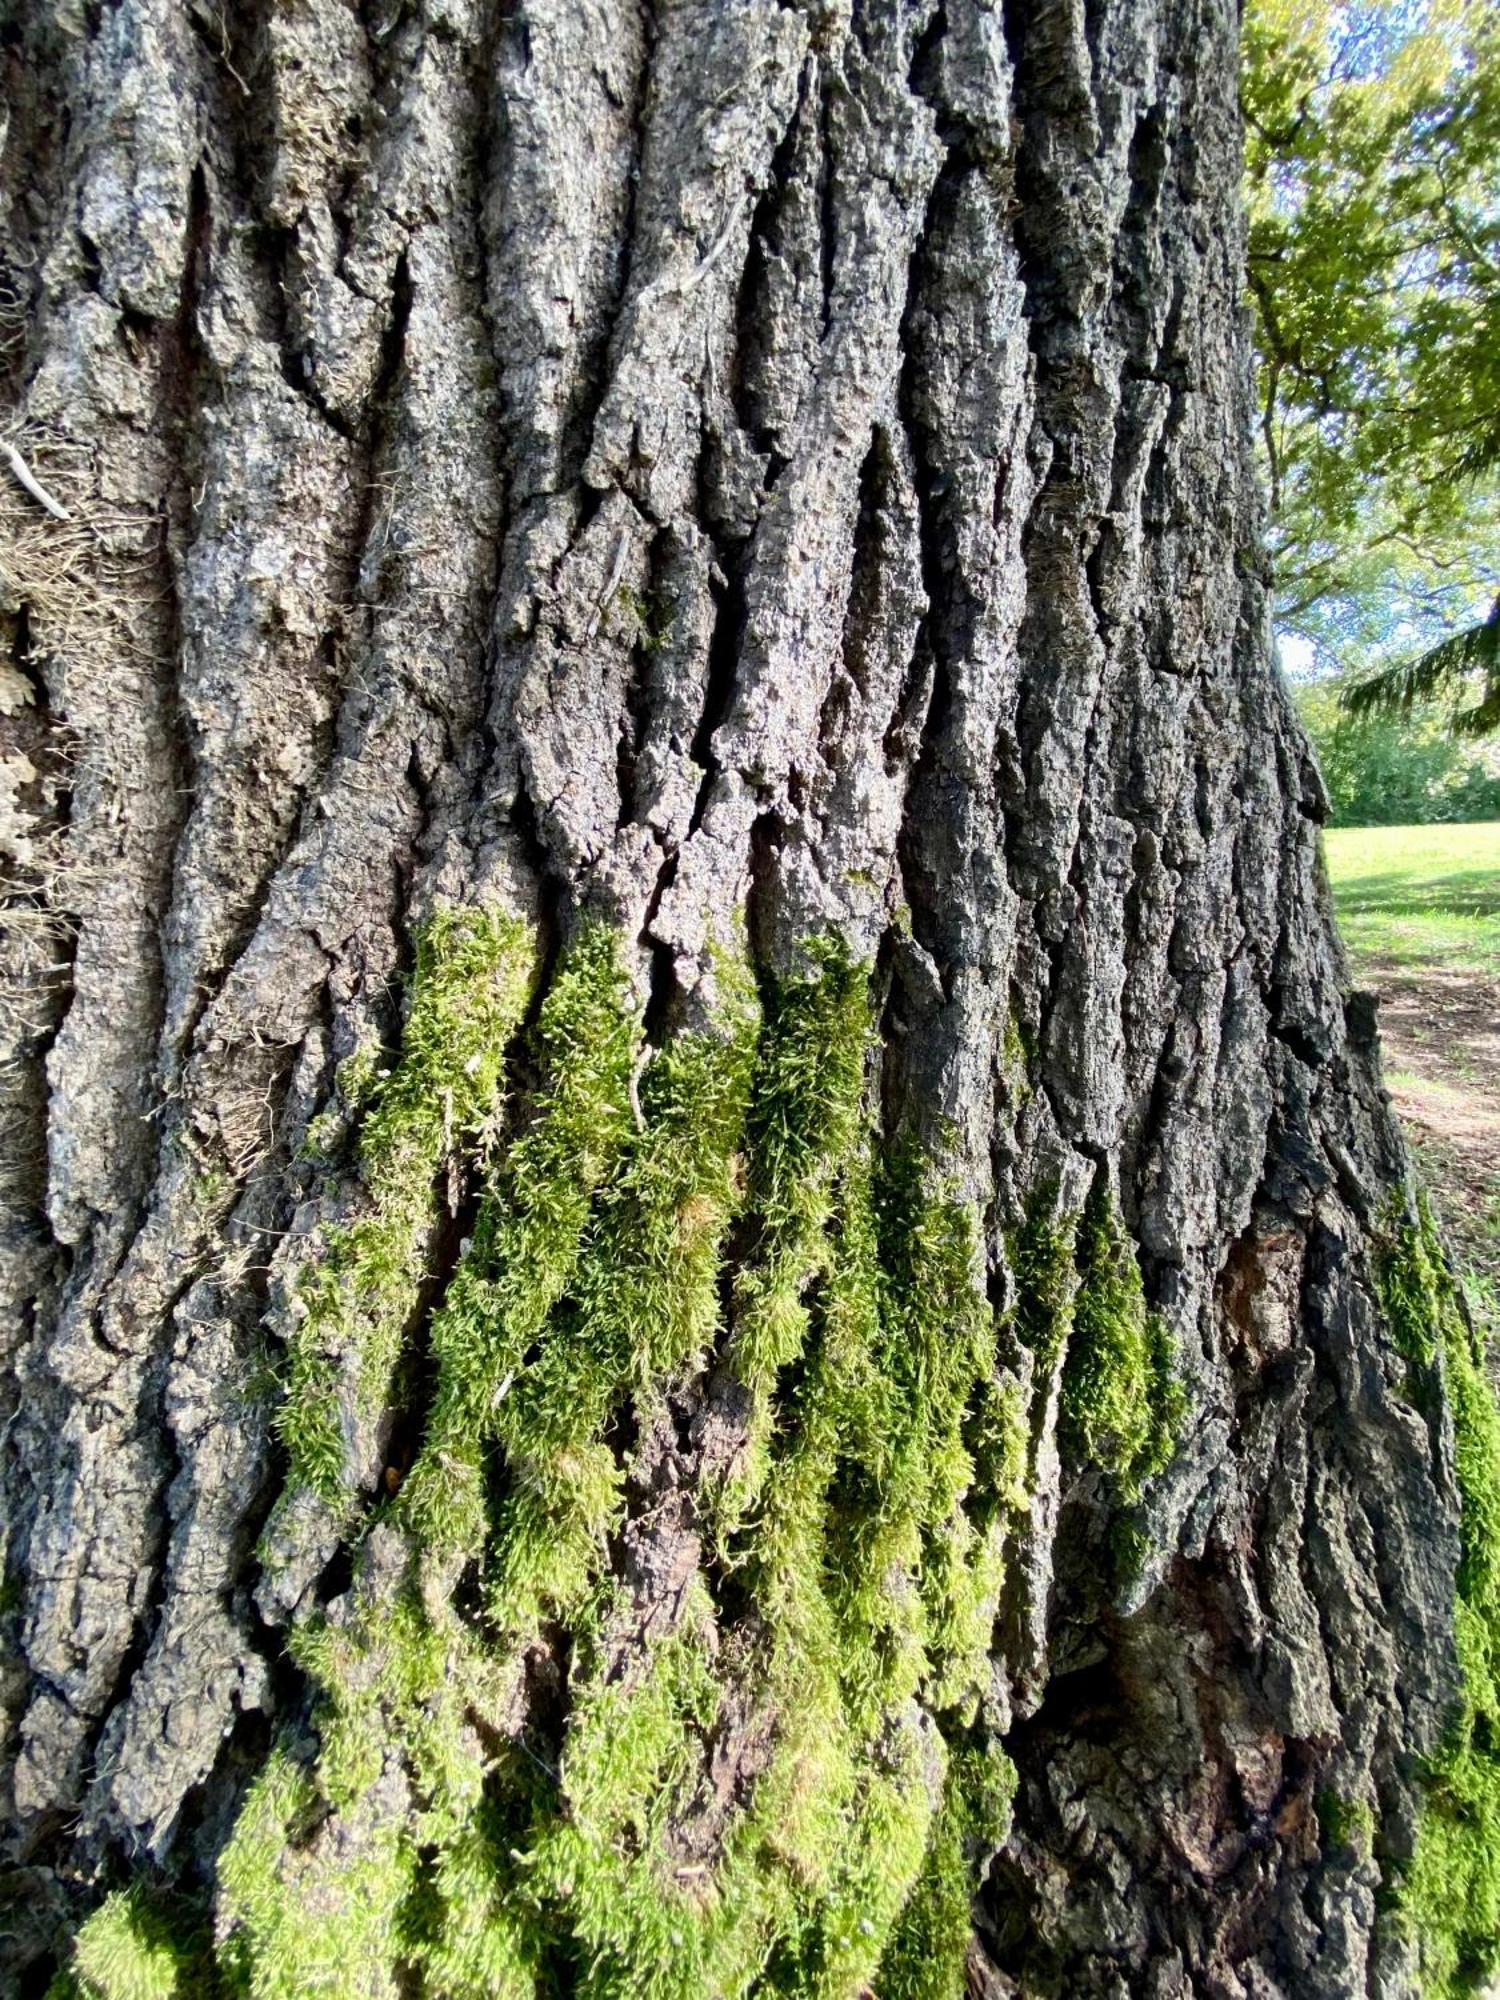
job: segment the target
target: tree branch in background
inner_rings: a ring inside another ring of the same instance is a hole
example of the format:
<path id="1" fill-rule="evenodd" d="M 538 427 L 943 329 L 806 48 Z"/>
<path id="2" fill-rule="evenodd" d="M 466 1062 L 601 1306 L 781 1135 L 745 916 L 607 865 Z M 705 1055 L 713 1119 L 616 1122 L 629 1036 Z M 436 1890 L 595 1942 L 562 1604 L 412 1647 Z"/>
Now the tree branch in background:
<path id="1" fill-rule="evenodd" d="M 1327 666 L 1359 675 L 1362 700 L 1404 700 L 1403 687 L 1452 692 L 1482 659 L 1489 605 L 1500 586 L 1496 531 L 1500 436 L 1500 82 L 1500 21 L 1476 0 L 1456 4 L 1251 0 L 1245 16 L 1241 97 L 1247 130 L 1248 286 L 1258 332 L 1260 425 L 1281 633 L 1299 638 Z M 1488 696 L 1459 709 L 1469 732 L 1495 727 Z"/>
<path id="2" fill-rule="evenodd" d="M 1450 718 L 1450 728 L 1458 736 L 1482 736 L 1500 728 L 1500 600 L 1498 596 L 1486 620 L 1451 635 L 1413 660 L 1398 663 L 1347 685 L 1340 693 L 1340 705 L 1349 715 L 1394 714 L 1409 715 L 1415 705 L 1463 690 L 1474 676 L 1483 675 L 1482 690 L 1470 704 L 1455 708 Z"/>

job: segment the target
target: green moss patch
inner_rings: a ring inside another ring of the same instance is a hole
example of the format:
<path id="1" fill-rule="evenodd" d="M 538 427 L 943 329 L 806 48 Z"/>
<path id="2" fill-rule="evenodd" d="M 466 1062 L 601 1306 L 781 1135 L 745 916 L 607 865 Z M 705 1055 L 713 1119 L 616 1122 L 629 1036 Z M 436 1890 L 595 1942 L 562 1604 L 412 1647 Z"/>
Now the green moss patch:
<path id="1" fill-rule="evenodd" d="M 1005 1828 L 1010 1767 L 984 1734 L 982 1703 L 1007 1534 L 1025 1499 L 1025 1423 L 1017 1394 L 999 1372 L 974 1218 L 920 1146 L 882 1146 L 871 1111 L 872 1004 L 868 971 L 833 942 L 813 946 L 802 974 L 761 990 L 729 956 L 718 968 L 716 1019 L 648 1050 L 613 938 L 586 926 L 563 955 L 538 1013 L 518 1134 L 501 1157 L 482 1143 L 531 974 L 525 939 L 483 917 L 446 915 L 422 944 L 400 1063 L 373 1087 L 359 1150 L 369 1211 L 334 1235 L 315 1274 L 283 1420 L 295 1483 L 348 1495 L 340 1399 L 353 1353 L 373 1408 L 388 1393 L 414 1318 L 439 1169 L 453 1151 L 480 1157 L 484 1169 L 470 1241 L 429 1325 L 433 1397 L 412 1471 L 364 1532 L 348 1597 L 297 1632 L 292 1651 L 318 1692 L 316 1756 L 278 1750 L 253 1787 L 219 1867 L 217 1976 L 254 1997 L 421 1992 L 464 2000 L 519 2000 L 560 1986 L 589 2000 L 699 2000 L 706 1994 L 957 1993 L 973 1880 Z M 672 1589 L 622 1581 L 617 1535 L 642 1521 L 641 1455 L 705 1400 L 723 1416 L 724 1446 L 683 1491 Z M 739 1774 L 718 1772 L 716 1745 L 744 1747 Z M 546 1672 L 556 1691 L 539 1705 L 531 1677 Z"/>
<path id="2" fill-rule="evenodd" d="M 1062 1388 L 1061 1414 L 1063 1450 L 1076 1462 L 1102 1465 L 1112 1474 L 1122 1501 L 1137 1499 L 1146 1480 L 1162 1471 L 1170 1461 L 1185 1409 L 1185 1393 L 1175 1371 L 1175 1344 L 1162 1318 L 1147 1308 L 1137 1260 L 1109 1202 L 1107 1184 L 1101 1172 L 1079 1220 L 1076 1251 L 1079 1279 Z"/>
<path id="3" fill-rule="evenodd" d="M 201 1992 L 207 1942 L 136 1888 L 114 1892 L 91 1914 L 75 1938 L 71 1963 L 49 1986 L 46 2000 L 187 2000 L 188 1994 Z"/>
<path id="4" fill-rule="evenodd" d="M 971 1908 L 976 1871 L 985 1856 L 995 1851 L 1007 1832 L 1015 1783 L 1014 1768 L 996 1746 L 976 1744 L 959 1751 L 950 1762 L 940 1815 L 933 1829 L 918 1885 L 901 1915 L 881 1965 L 878 1987 L 880 2000 L 962 2000 L 966 1992 L 965 1966 L 971 1933 Z"/>
<path id="5" fill-rule="evenodd" d="M 303 1317 L 289 1346 L 287 1390 L 277 1420 L 290 1462 L 289 1487 L 310 1489 L 341 1509 L 351 1500 L 354 1476 L 345 1426 L 351 1413 L 371 1419 L 383 1408 L 424 1277 L 429 1243 L 438 1215 L 437 1175 L 444 1162 L 478 1146 L 494 1113 L 507 1048 L 525 1009 L 535 972 L 535 949 L 529 926 L 494 911 L 440 906 L 419 934 L 400 1061 L 388 1076 L 375 1076 L 369 1059 L 351 1059 L 343 1093 L 366 1108 L 358 1157 L 365 1195 L 361 1213 L 325 1231 L 321 1258 L 305 1267 L 298 1289 Z"/>
<path id="6" fill-rule="evenodd" d="M 1077 1221 L 1060 1212 L 1056 1182 L 1047 1182 L 1032 1190 L 1021 1225 L 1010 1234 L 1007 1250 L 1015 1293 L 1011 1317 L 1016 1335 L 1035 1356 L 1040 1375 L 1048 1374 L 1065 1350 L 1071 1332 L 1078 1277 L 1075 1261 Z"/>
<path id="7" fill-rule="evenodd" d="M 1375 1816 L 1372 1808 L 1366 1801 L 1349 1799 L 1331 1789 L 1318 1793 L 1316 1807 L 1321 1842 L 1325 1853 L 1345 1856 L 1358 1861 L 1367 1859 L 1373 1850 L 1375 1831 Z"/>
<path id="8" fill-rule="evenodd" d="M 635 1129 L 630 1092 L 636 1040 L 625 983 L 609 934 L 595 927 L 584 933 L 560 969 L 543 1004 L 536 1039 L 543 1079 L 529 1126 L 483 1196 L 471 1246 L 432 1324 L 431 1342 L 438 1383 L 423 1450 L 402 1497 L 402 1516 L 422 1548 L 461 1557 L 477 1555 L 491 1527 L 482 1468 L 498 1439 L 519 1455 L 506 1505 L 510 1535 L 503 1559 L 513 1577 L 528 1565 L 537 1591 L 561 1606 L 571 1587 L 579 1519 L 609 1513 L 615 1465 L 589 1446 L 591 1436 L 610 1401 L 615 1379 L 601 1350 L 610 1344 L 590 1306 L 596 1199 L 620 1172 Z M 560 1502 L 556 1524 L 547 1519 L 549 1495 Z"/>
<path id="9" fill-rule="evenodd" d="M 1138 1499 L 1146 1482 L 1169 1464 L 1183 1418 L 1187 1396 L 1176 1369 L 1175 1343 L 1162 1317 L 1148 1308 L 1136 1256 L 1111 1203 L 1106 1176 L 1101 1169 L 1081 1212 L 1071 1217 L 1059 1210 L 1055 1185 L 1037 1188 L 1009 1245 L 1015 1292 L 1011 1321 L 1017 1336 L 1035 1355 L 1043 1385 L 1061 1363 L 1059 1441 L 1065 1463 L 1077 1468 L 1096 1465 L 1109 1476 L 1115 1499 L 1126 1508 Z"/>
<path id="10" fill-rule="evenodd" d="M 1415 1216 L 1395 1220 L 1377 1257 L 1377 1275 L 1388 1324 L 1399 1348 L 1415 1365 L 1442 1368 L 1454 1430 L 1456 1466 L 1462 1504 L 1454 1629 L 1463 1683 L 1460 1708 L 1426 1771 L 1426 1790 L 1413 1858 L 1399 1885 L 1399 1906 L 1420 1941 L 1424 1992 L 1443 2000 L 1478 1992 L 1500 1966 L 1500 1410 L 1486 1373 L 1484 1350 L 1461 1307 L 1427 1206 L 1419 1200 Z"/>

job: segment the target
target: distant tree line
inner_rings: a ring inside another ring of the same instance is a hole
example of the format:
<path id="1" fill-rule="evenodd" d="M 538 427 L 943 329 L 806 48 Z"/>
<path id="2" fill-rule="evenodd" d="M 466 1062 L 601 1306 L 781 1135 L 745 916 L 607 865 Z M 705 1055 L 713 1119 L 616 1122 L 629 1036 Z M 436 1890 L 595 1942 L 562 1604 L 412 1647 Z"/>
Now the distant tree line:
<path id="1" fill-rule="evenodd" d="M 1431 706 L 1408 717 L 1386 714 L 1352 715 L 1342 706 L 1338 682 L 1307 682 L 1296 689 L 1297 705 L 1313 739 L 1330 800 L 1332 825 L 1371 826 L 1457 822 L 1500 818 L 1500 758 L 1493 745 L 1479 747 L 1455 738 L 1440 711 Z"/>

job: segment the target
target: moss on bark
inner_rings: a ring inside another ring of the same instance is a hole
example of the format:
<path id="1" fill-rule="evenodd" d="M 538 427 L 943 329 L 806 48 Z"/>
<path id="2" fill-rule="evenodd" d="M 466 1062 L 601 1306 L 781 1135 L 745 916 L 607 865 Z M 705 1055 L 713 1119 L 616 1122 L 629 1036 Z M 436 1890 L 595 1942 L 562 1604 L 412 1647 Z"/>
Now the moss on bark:
<path id="1" fill-rule="evenodd" d="M 505 1052 L 527 1002 L 536 963 L 529 927 L 494 911 L 440 906 L 420 933 L 400 1061 L 382 1075 L 366 1054 L 341 1081 L 342 1095 L 364 1115 L 359 1157 L 367 1204 L 352 1219 L 325 1231 L 323 1256 L 304 1268 L 299 1294 L 304 1315 L 289 1349 L 287 1389 L 277 1420 L 290 1462 L 289 1489 L 309 1488 L 340 1510 L 353 1502 L 348 1434 L 351 1417 L 379 1414 L 425 1274 L 428 1242 L 439 1213 L 435 1179 L 444 1159 L 475 1143 L 494 1111 Z"/>
<path id="2" fill-rule="evenodd" d="M 1377 1275 L 1388 1325 L 1401 1352 L 1418 1368 L 1437 1370 L 1446 1389 L 1462 1505 L 1454 1622 L 1462 1681 L 1460 1704 L 1443 1741 L 1427 1764 L 1425 1796 L 1413 1856 L 1397 1882 L 1400 1910 L 1420 1941 L 1424 1992 L 1438 2000 L 1479 1992 L 1500 1965 L 1500 1408 L 1486 1370 L 1484 1347 L 1461 1304 L 1427 1204 L 1419 1197 L 1414 1213 L 1396 1216 L 1376 1257 Z"/>
<path id="3" fill-rule="evenodd" d="M 428 1330 L 433 1391 L 416 1463 L 363 1529 L 352 1591 L 296 1630 L 291 1650 L 318 1695 L 316 1753 L 285 1743 L 254 1784 L 219 1864 L 216 1953 L 194 1980 L 255 1996 L 395 1994 L 406 1980 L 456 2000 L 537 1993 L 561 1976 L 580 1994 L 670 2000 L 734 1993 L 946 1995 L 960 1990 L 974 1880 L 1003 1836 L 1012 1781 L 982 1706 L 1009 1526 L 1027 1501 L 1026 1425 L 1019 1387 L 1001 1372 L 974 1217 L 915 1137 L 881 1138 L 871 1109 L 871 975 L 833 940 L 811 945 L 805 972 L 758 991 L 741 961 L 723 955 L 716 1019 L 649 1048 L 612 935 L 585 925 L 555 971 L 532 1036 L 533 1092 L 503 1158 L 486 1144 L 535 955 L 520 925 L 445 910 L 423 935 L 400 1063 L 368 1090 L 359 1152 L 367 1203 L 307 1273 L 283 1417 L 292 1485 L 354 1501 L 340 1390 L 351 1353 L 376 1404 L 409 1342 L 443 1161 L 478 1154 L 482 1180 L 473 1229 Z M 1016 1331 L 1060 1377 L 1065 1449 L 1107 1471 L 1123 1504 L 1166 1459 L 1179 1407 L 1168 1345 L 1102 1182 L 1076 1217 L 1044 1191 L 1013 1240 Z M 611 1544 L 639 1519 L 647 1442 L 718 1407 L 727 1442 L 686 1495 L 667 1596 L 623 1579 Z M 133 1895 L 107 1903 L 79 1936 L 75 1975 L 99 2000 L 129 2000 L 185 1963 L 155 1910 Z M 514 1734 L 517 1689 L 548 1660 L 560 1681 L 561 1718 L 546 1744 Z M 761 1752 L 742 1780 L 714 1779 L 712 1747 L 749 1706 Z"/>
<path id="4" fill-rule="evenodd" d="M 523 1131 L 487 1172 L 470 1241 L 429 1328 L 434 1393 L 415 1466 L 364 1529 L 351 1593 L 297 1631 L 292 1651 L 318 1693 L 316 1755 L 285 1744 L 258 1777 L 219 1865 L 217 1957 L 199 1979 L 257 1996 L 393 1993 L 413 1977 L 432 1995 L 530 1995 L 561 1975 L 582 1995 L 850 1994 L 881 1974 L 899 1991 L 955 1991 L 967 1942 L 968 1879 L 1003 1833 L 1008 1764 L 978 1723 L 1008 1524 L 1026 1498 L 1020 1397 L 999 1372 L 974 1219 L 915 1140 L 879 1143 L 867 1083 L 873 1028 L 869 972 L 832 941 L 812 945 L 806 971 L 758 993 L 744 968 L 724 958 L 717 1019 L 648 1050 L 612 937 L 585 927 L 555 972 L 534 1032 L 535 1087 Z M 284 1417 L 293 1482 L 351 1498 L 341 1431 L 329 1442 L 342 1344 L 356 1350 L 371 1396 L 389 1381 L 406 1339 L 443 1156 L 487 1128 L 530 977 L 530 940 L 510 925 L 445 912 L 423 939 L 401 1062 L 373 1093 L 360 1148 L 369 1205 L 308 1274 Z M 645 1442 L 718 1393 L 731 1418 L 723 1463 L 689 1495 L 680 1584 L 648 1603 L 610 1561 Z M 137 1964 L 170 1972 L 168 1945 L 134 1902 L 111 1902 L 79 1937 L 76 1970 L 104 2000 L 125 2000 Z M 507 1733 L 517 1685 L 546 1656 L 566 1678 L 555 1743 Z M 758 1712 L 759 1767 L 715 1793 L 711 1754 L 730 1709 Z"/>

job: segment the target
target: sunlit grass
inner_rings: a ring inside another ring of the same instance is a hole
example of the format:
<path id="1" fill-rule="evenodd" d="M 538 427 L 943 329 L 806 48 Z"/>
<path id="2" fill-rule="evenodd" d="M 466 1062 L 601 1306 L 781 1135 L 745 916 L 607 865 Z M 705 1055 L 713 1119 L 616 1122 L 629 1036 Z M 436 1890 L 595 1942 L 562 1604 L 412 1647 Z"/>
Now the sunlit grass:
<path id="1" fill-rule="evenodd" d="M 1423 969 L 1442 969 L 1500 978 L 1500 821 L 1449 825 L 1336 829 L 1325 833 L 1326 855 L 1342 933 L 1355 957 Z"/>

